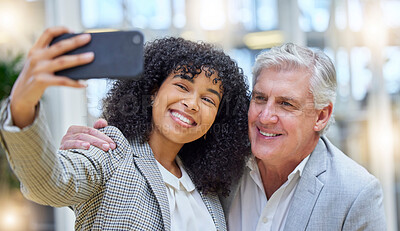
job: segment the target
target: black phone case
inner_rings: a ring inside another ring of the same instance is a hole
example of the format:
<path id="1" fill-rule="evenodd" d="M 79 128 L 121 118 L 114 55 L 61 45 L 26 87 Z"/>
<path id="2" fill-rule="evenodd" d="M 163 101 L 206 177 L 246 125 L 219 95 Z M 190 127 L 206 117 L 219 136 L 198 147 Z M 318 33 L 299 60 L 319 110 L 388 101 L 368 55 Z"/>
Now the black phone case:
<path id="1" fill-rule="evenodd" d="M 63 55 L 70 54 L 77 54 L 85 52 L 93 51 L 95 55 L 94 61 L 88 64 L 71 68 L 56 72 L 55 75 L 66 76 L 73 79 L 105 78 L 122 79 L 129 79 L 138 77 L 143 72 L 143 53 L 144 35 L 139 31 L 117 31 L 113 32 L 91 33 L 91 41 L 86 45 L 66 53 Z M 75 36 L 76 34 L 63 34 L 52 41 L 50 45 L 55 43 L 61 40 Z"/>

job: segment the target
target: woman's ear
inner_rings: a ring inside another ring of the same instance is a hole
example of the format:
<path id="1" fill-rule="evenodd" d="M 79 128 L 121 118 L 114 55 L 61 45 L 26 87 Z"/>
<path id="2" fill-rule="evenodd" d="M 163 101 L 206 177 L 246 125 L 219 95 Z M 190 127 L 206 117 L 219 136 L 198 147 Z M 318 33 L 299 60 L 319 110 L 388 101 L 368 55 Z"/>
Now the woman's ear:
<path id="1" fill-rule="evenodd" d="M 318 113 L 316 122 L 314 126 L 314 131 L 318 132 L 322 130 L 327 124 L 329 120 L 332 115 L 333 109 L 333 104 L 331 103 L 329 103 L 329 105 L 320 110 L 318 110 Z"/>
<path id="2" fill-rule="evenodd" d="M 152 94 L 150 98 L 150 105 L 153 106 L 154 104 L 154 103 L 156 96 L 157 92 L 153 94 Z"/>
<path id="3" fill-rule="evenodd" d="M 158 89 L 157 89 L 153 91 L 150 97 L 150 102 L 151 106 L 154 106 L 157 96 L 158 92 Z"/>

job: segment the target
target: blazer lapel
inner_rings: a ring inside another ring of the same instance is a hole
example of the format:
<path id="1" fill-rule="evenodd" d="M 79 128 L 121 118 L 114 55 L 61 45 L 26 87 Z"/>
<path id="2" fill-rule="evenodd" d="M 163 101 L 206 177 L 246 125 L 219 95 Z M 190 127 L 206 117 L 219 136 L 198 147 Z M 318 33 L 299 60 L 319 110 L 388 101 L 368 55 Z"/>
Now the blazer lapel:
<path id="1" fill-rule="evenodd" d="M 320 139 L 316 147 L 312 153 L 308 162 L 306 165 L 301 177 L 299 183 L 293 196 L 286 222 L 284 230 L 305 230 L 315 205 L 320 193 L 324 186 L 324 183 L 317 177 L 321 174 L 326 171 L 326 148 L 324 142 Z"/>
<path id="2" fill-rule="evenodd" d="M 132 148 L 135 155 L 134 159 L 139 169 L 147 181 L 153 191 L 159 205 L 163 219 L 164 225 L 164 230 L 170 231 L 171 227 L 171 221 L 169 207 L 169 203 L 164 182 L 155 160 L 154 155 L 151 150 L 150 146 L 146 143 L 142 144 L 137 141 L 132 141 Z"/>
<path id="3" fill-rule="evenodd" d="M 219 197 L 215 194 L 211 195 L 212 194 L 205 196 L 200 190 L 199 192 L 214 222 L 216 226 L 216 230 L 219 231 L 223 231 L 227 230 L 226 225 L 226 223 L 223 209 L 222 208 Z"/>

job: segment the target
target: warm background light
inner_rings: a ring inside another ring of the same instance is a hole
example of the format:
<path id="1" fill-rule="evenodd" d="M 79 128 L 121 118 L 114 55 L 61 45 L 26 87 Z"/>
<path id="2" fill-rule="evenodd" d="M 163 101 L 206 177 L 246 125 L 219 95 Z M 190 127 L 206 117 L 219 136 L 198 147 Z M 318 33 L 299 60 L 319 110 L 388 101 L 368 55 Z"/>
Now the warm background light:
<path id="1" fill-rule="evenodd" d="M 11 229 L 16 228 L 17 224 L 18 226 L 17 219 L 17 215 L 11 211 L 7 212 L 3 217 L 3 225 L 5 228 L 9 228 Z"/>
<path id="2" fill-rule="evenodd" d="M 26 209 L 22 203 L 21 205 L 20 197 L 17 197 L 13 196 L 15 197 L 10 197 L 6 202 L 3 198 L 1 201 L 0 214 L 0 230 L 3 231 L 21 231 L 26 230 L 27 222 L 28 218 Z"/>

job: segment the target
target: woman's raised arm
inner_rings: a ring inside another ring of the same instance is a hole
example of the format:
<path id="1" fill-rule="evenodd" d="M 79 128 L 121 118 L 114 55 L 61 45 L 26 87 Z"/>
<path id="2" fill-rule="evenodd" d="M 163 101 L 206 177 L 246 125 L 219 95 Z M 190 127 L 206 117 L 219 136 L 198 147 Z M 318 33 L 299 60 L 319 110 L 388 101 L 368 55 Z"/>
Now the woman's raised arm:
<path id="1" fill-rule="evenodd" d="M 88 43 L 91 39 L 89 34 L 83 34 L 67 39 L 61 41 L 49 46 L 50 42 L 57 36 L 70 32 L 66 27 L 53 27 L 47 29 L 39 38 L 29 52 L 25 65 L 12 89 L 10 105 L 12 117 L 14 124 L 20 128 L 28 126 L 34 121 L 35 115 L 35 108 L 47 87 L 52 86 L 65 86 L 79 88 L 86 86 L 82 83 L 64 76 L 57 76 L 53 73 L 57 71 L 89 63 L 94 60 L 94 52 L 89 52 L 76 55 L 62 55 L 65 53 Z"/>

